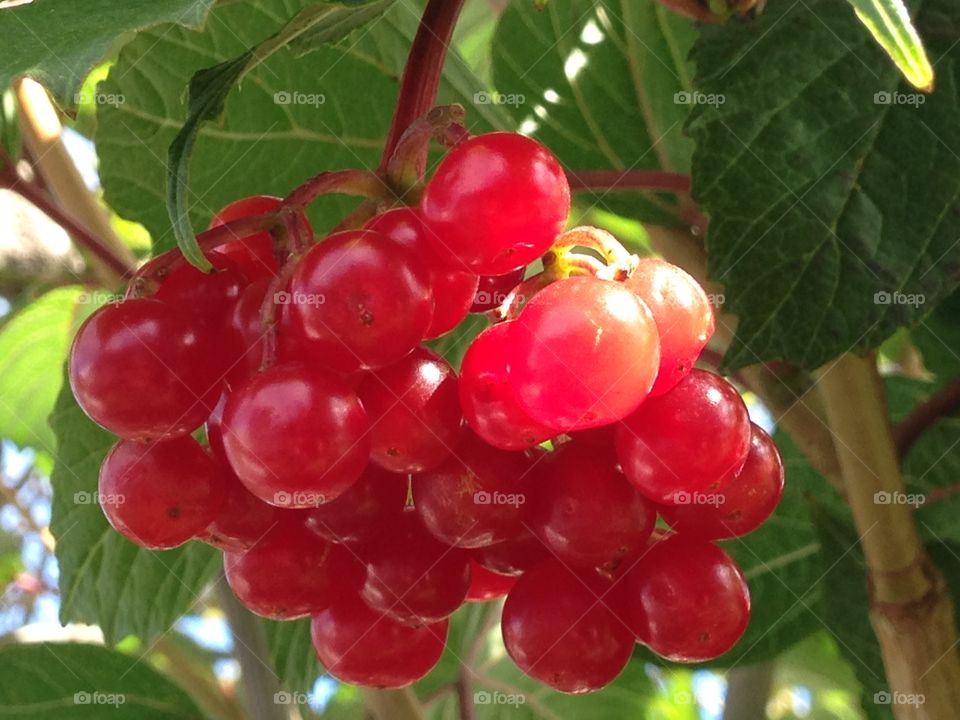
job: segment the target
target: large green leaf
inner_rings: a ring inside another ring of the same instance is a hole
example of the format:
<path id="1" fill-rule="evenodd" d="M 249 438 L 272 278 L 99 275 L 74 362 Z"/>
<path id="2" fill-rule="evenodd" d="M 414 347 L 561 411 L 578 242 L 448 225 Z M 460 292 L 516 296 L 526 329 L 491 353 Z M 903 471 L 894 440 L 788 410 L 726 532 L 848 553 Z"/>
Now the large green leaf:
<path id="1" fill-rule="evenodd" d="M 960 413 L 942 419 L 924 433 L 911 448 L 905 459 L 904 472 L 907 490 L 902 498 L 889 498 L 893 501 L 909 503 L 918 509 L 916 515 L 920 532 L 930 539 L 960 542 L 960 525 L 957 521 L 960 506 Z"/>
<path id="2" fill-rule="evenodd" d="M 830 588 L 830 595 L 823 603 L 822 616 L 830 633 L 837 641 L 841 651 L 851 664 L 863 688 L 862 706 L 868 720 L 887 720 L 893 717 L 890 703 L 883 703 L 884 693 L 888 692 L 880 647 L 874 635 L 867 610 L 869 606 L 865 561 L 856 530 L 849 521 L 819 506 L 815 514 L 822 552 L 819 557 L 824 585 Z"/>
<path id="3" fill-rule="evenodd" d="M 27 645 L 9 645 L 0 649 L 0 704 L 0 718 L 13 718 L 17 720 L 96 720 L 102 718 L 117 720 L 200 720 L 204 716 L 185 692 L 142 660 L 95 645 L 43 643 Z"/>
<path id="4" fill-rule="evenodd" d="M 79 89 L 87 72 L 106 54 L 116 39 L 123 34 L 164 23 L 198 27 L 202 24 L 214 0 L 85 0 L 38 0 L 34 2 L 0 10 L 0 35 L 3 39 L 3 51 L 0 55 L 0 89 L 5 88 L 12 80 L 25 75 L 33 77 L 44 83 L 64 104 L 75 104 L 74 95 Z"/>
<path id="5" fill-rule="evenodd" d="M 109 526 L 97 502 L 98 468 L 115 438 L 88 419 L 76 403 L 68 386 L 63 386 L 51 422 L 57 441 L 56 463 L 52 474 L 53 498 L 51 529 L 56 539 L 56 554 L 59 565 L 60 617 L 63 622 L 78 621 L 99 624 L 108 642 L 115 643 L 127 635 L 134 634 L 148 641 L 163 633 L 197 601 L 204 586 L 223 567 L 219 552 L 195 542 L 171 551 L 156 552 L 137 547 L 122 537 Z"/>
<path id="6" fill-rule="evenodd" d="M 239 56 L 198 72 L 189 81 L 188 118 L 173 140 L 168 151 L 170 165 L 167 192 L 167 207 L 178 244 L 189 261 L 201 269 L 208 270 L 212 267 L 200 249 L 191 226 L 187 206 L 189 161 L 198 133 L 204 122 L 215 120 L 222 115 L 227 96 L 236 84 L 248 73 L 280 49 L 292 45 L 301 50 L 341 40 L 355 30 L 383 13 L 393 0 L 379 0 L 375 2 L 350 6 L 340 3 L 311 4 L 301 11 L 275 34 L 243 52 Z"/>
<path id="7" fill-rule="evenodd" d="M 8 438 L 20 446 L 29 446 L 50 454 L 54 452 L 54 438 L 48 420 L 63 381 L 63 366 L 71 340 L 78 326 L 96 306 L 98 298 L 95 293 L 78 286 L 69 286 L 50 291 L 19 311 L 0 329 L 0 436 Z"/>
<path id="8" fill-rule="evenodd" d="M 686 59 L 695 35 L 692 24 L 651 0 L 553 0 L 540 12 L 531 1 L 515 0 L 504 13 L 496 30 L 494 50 L 494 79 L 498 93 L 486 96 L 504 103 L 519 128 L 545 142 L 571 170 L 615 169 L 620 170 L 655 169 L 689 172 L 691 144 L 681 131 L 690 108 L 690 71 Z M 640 219 L 660 221 L 675 219 L 676 201 L 674 196 L 632 197 L 628 203 L 600 193 L 586 199 L 600 207 L 618 210 Z"/>
<path id="9" fill-rule="evenodd" d="M 717 105 L 697 105 L 688 127 L 697 144 L 693 169 L 694 195 L 711 217 L 708 245 L 711 276 L 727 287 L 727 309 L 740 317 L 736 341 L 727 357 L 733 367 L 781 357 L 812 368 L 844 351 L 876 346 L 899 326 L 918 321 L 958 284 L 960 270 L 960 126 L 958 108 L 960 6 L 951 0 L 926 0 L 916 20 L 938 65 L 939 87 L 930 97 L 911 91 L 844 3 L 822 0 L 805 3 L 771 3 L 758 21 L 704 29 L 694 52 L 699 90 L 725 99 Z"/>
<path id="10" fill-rule="evenodd" d="M 314 174 L 327 169 L 376 167 L 391 117 L 400 75 L 419 18 L 419 5 L 413 0 L 397 0 L 391 10 L 336 46 L 325 46 L 298 58 L 289 48 L 276 52 L 245 77 L 226 99 L 223 122 L 200 129 L 192 157 L 190 191 L 187 201 L 194 230 L 204 227 L 216 209 L 240 196 L 267 193 L 283 195 Z M 120 215 L 146 224 L 159 251 L 171 247 L 174 241 L 164 204 L 167 150 L 186 117 L 185 89 L 195 72 L 237 57 L 281 26 L 307 4 L 307 0 L 268 0 L 258 3 L 227 3 L 215 8 L 203 33 L 167 26 L 140 35 L 123 49 L 101 91 L 124 95 L 124 104 L 99 106 L 97 144 L 106 199 Z M 455 54 L 450 55 L 439 101 L 467 103 L 482 87 Z M 318 231 L 332 227 L 353 204 L 348 199 L 330 198 L 315 204 L 310 217 Z M 505 124 L 500 107 L 475 106 L 468 113 L 468 123 L 478 131 Z"/>

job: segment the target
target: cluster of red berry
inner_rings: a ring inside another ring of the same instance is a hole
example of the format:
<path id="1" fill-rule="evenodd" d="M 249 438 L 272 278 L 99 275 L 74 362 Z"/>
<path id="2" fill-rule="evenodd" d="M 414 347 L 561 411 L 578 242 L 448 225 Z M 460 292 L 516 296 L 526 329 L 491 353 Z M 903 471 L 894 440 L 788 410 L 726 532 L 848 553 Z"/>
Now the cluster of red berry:
<path id="1" fill-rule="evenodd" d="M 224 550 L 226 576 L 237 597 L 256 614 L 280 620 L 311 616 L 314 647 L 329 673 L 347 682 L 380 687 L 403 686 L 422 677 L 440 660 L 449 618 L 464 602 L 507 597 L 501 622 L 506 649 L 522 670 L 562 692 L 585 692 L 607 685 L 623 669 L 637 640 L 673 661 L 700 661 L 722 654 L 740 638 L 749 618 L 749 591 L 735 562 L 711 541 L 750 533 L 773 511 L 782 490 L 782 463 L 771 439 L 751 422 L 738 392 L 721 377 L 692 367 L 713 333 L 713 310 L 701 287 L 680 269 L 656 258 L 638 260 L 591 228 L 563 232 L 570 208 L 569 186 L 556 159 L 541 145 L 517 134 L 497 133 L 468 139 L 450 151 L 424 189 L 419 206 L 388 209 L 359 229 L 334 233 L 279 266 L 274 235 L 266 231 L 227 242 L 206 252 L 215 270 L 205 275 L 174 253 L 150 261 L 134 280 L 132 298 L 96 311 L 79 331 L 70 355 L 70 385 L 88 416 L 121 437 L 102 464 L 100 502 L 114 528 L 147 548 L 170 548 L 195 537 Z M 443 358 L 420 344 L 454 328 L 468 313 L 488 310 L 497 321 L 472 341 L 458 374 Z M 257 196 L 226 207 L 212 224 L 281 211 L 281 200 Z M 296 213 L 287 226 L 312 238 L 306 218 Z M 523 281 L 526 267 L 542 259 L 543 271 Z M 673 530 L 654 531 L 658 512 Z M 191 436 L 205 423 L 206 447 Z"/>

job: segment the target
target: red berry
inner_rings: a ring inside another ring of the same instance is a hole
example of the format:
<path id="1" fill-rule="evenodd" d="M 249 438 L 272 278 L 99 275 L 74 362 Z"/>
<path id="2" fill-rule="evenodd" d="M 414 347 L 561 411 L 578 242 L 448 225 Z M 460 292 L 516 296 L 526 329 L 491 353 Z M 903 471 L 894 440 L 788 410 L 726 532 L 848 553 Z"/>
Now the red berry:
<path id="1" fill-rule="evenodd" d="M 434 252 L 426 234 L 431 231 L 423 224 L 419 209 L 404 207 L 390 210 L 376 216 L 367 223 L 365 229 L 379 232 L 411 251 L 420 258 L 429 272 L 430 284 L 435 301 L 433 317 L 425 337 L 434 338 L 446 333 L 462 321 L 469 311 L 477 291 L 479 277 L 463 265 L 450 265 Z"/>
<path id="2" fill-rule="evenodd" d="M 162 281 L 153 298 L 182 309 L 199 318 L 214 328 L 219 329 L 233 308 L 249 281 L 235 261 L 219 252 L 210 252 L 205 255 L 214 267 L 208 274 L 185 262 L 178 266 Z"/>
<path id="3" fill-rule="evenodd" d="M 433 232 L 430 236 L 438 252 L 460 261 L 480 275 L 501 275 L 531 263 L 547 251 L 564 227 L 570 208 L 570 191 L 565 175 L 556 158 L 538 142 L 517 134 L 501 132 L 478 136 L 464 142 L 448 153 L 425 188 L 421 202 L 423 219 Z"/>
<path id="4" fill-rule="evenodd" d="M 291 326 L 333 369 L 346 372 L 360 367 L 375 368 L 384 367 L 404 357 L 425 337 L 433 316 L 434 302 L 427 272 L 413 253 L 378 233 L 364 229 L 334 234 L 312 248 L 300 262 L 291 280 L 288 297 Z"/>
<path id="5" fill-rule="evenodd" d="M 528 525 L 524 524 L 523 529 L 514 537 L 490 546 L 481 548 L 476 551 L 475 557 L 476 561 L 492 572 L 504 575 L 520 575 L 544 560 L 553 557 L 540 538 L 530 530 Z"/>
<path id="6" fill-rule="evenodd" d="M 470 585 L 466 599 L 469 602 L 485 602 L 497 599 L 506 595 L 516 583 L 516 576 L 500 575 L 489 570 L 475 561 L 471 561 L 471 576 Z"/>
<path id="7" fill-rule="evenodd" d="M 644 495 L 658 503 L 673 504 L 676 499 L 717 489 L 721 481 L 739 470 L 747 456 L 750 443 L 750 422 L 745 404 L 734 387 L 718 375 L 695 369 L 666 394 L 648 400 L 619 426 L 617 433 L 617 452 L 623 470 L 627 477 Z"/>
<path id="8" fill-rule="evenodd" d="M 476 548 L 491 545 L 515 537 L 523 528 L 522 519 L 531 477 L 532 462 L 523 453 L 509 452 L 490 447 L 471 433 L 467 433 L 457 452 L 438 468 L 415 476 L 413 482 L 414 503 L 427 528 L 445 544 L 467 548 Z"/>
<path id="9" fill-rule="evenodd" d="M 484 276 L 479 279 L 478 287 L 470 311 L 474 313 L 484 313 L 499 307 L 506 299 L 509 294 L 524 278 L 526 268 L 522 267 L 505 275 L 489 276 Z"/>
<path id="10" fill-rule="evenodd" d="M 427 675 L 439 661 L 445 646 L 448 628 L 446 621 L 417 627 L 402 624 L 370 609 L 353 593 L 341 593 L 333 604 L 313 617 L 311 627 L 311 637 L 319 659 L 326 672 L 343 682 L 369 687 L 384 688 L 397 688 L 407 686 Z"/>
<path id="11" fill-rule="evenodd" d="M 226 340 L 232 352 L 230 365 L 227 371 L 227 378 L 230 385 L 235 386 L 258 371 L 263 361 L 265 328 L 262 319 L 262 308 L 268 288 L 269 281 L 264 278 L 246 286 L 226 319 Z"/>
<path id="12" fill-rule="evenodd" d="M 214 520 L 224 503 L 227 491 L 228 478 L 192 437 L 185 436 L 172 439 L 145 443 L 123 440 L 114 445 L 102 464 L 99 479 L 99 494 L 101 507 L 113 527 L 124 536 L 140 546 L 152 549 L 163 549 L 179 546 L 199 533 Z"/>
<path id="13" fill-rule="evenodd" d="M 223 414 L 223 440 L 230 466 L 247 488 L 265 502 L 286 508 L 311 507 L 333 500 L 357 480 L 366 465 L 369 452 L 369 423 L 357 396 L 337 382 L 303 365 L 286 364 L 275 366 L 251 378 L 228 396 Z"/>
<path id="14" fill-rule="evenodd" d="M 552 284 L 536 295 L 523 309 L 513 324 L 509 340 L 509 374 L 521 406 L 536 420 L 561 430 L 583 429 L 611 423 L 632 413 L 647 396 L 654 382 L 659 364 L 659 343 L 655 324 L 649 312 L 640 300 L 621 284 L 587 277 L 573 277 Z"/>
<path id="15" fill-rule="evenodd" d="M 643 546 L 650 535 L 656 519 L 654 507 L 626 479 L 616 466 L 616 459 L 612 448 L 604 451 L 574 441 L 562 446 L 539 464 L 531 500 L 531 521 L 546 545 L 562 562 L 584 567 L 614 567 L 632 551 Z"/>
<path id="16" fill-rule="evenodd" d="M 447 617 L 457 610 L 465 600 L 470 581 L 469 558 L 465 552 L 442 544 L 428 533 L 414 512 L 403 515 L 390 531 L 371 543 L 364 543 L 354 548 L 366 565 L 367 574 L 362 596 L 370 607 L 399 621 L 415 624 L 433 623 Z"/>
<path id="17" fill-rule="evenodd" d="M 425 348 L 417 348 L 413 352 L 389 367 L 369 373 L 356 390 L 370 421 L 371 461 L 390 471 L 400 473 L 414 473 L 433 468 L 442 463 L 455 449 L 460 439 L 462 418 L 458 396 L 456 375 L 448 363 L 435 353 Z"/>
<path id="18" fill-rule="evenodd" d="M 740 471 L 721 486 L 716 494 L 702 498 L 688 496 L 688 504 L 662 505 L 660 511 L 666 521 L 680 534 L 705 539 L 723 539 L 743 536 L 756 529 L 772 514 L 782 496 L 784 479 L 783 465 L 777 447 L 769 435 L 756 425 L 752 425 L 750 451 Z M 712 498 L 714 502 L 704 502 Z"/>
<path id="19" fill-rule="evenodd" d="M 282 519 L 284 511 L 265 503 L 247 490 L 228 468 L 221 466 L 221 471 L 227 476 L 225 501 L 212 522 L 197 537 L 210 545 L 225 551 L 242 551 L 250 548 L 263 538 L 270 529 Z"/>
<path id="20" fill-rule="evenodd" d="M 504 644 L 510 656 L 523 672 L 553 688 L 568 693 L 584 693 L 597 690 L 611 683 L 625 667 L 633 651 L 634 639 L 629 629 L 607 608 L 609 585 L 598 577 L 584 578 L 576 576 L 559 561 L 549 560 L 539 565 L 521 577 L 507 596 L 501 620 Z"/>
<path id="21" fill-rule="evenodd" d="M 657 326 L 660 342 L 660 369 L 650 395 L 658 395 L 667 391 L 689 373 L 714 331 L 714 312 L 706 293 L 696 280 L 679 267 L 659 258 L 643 258 L 626 284 L 648 307 Z"/>
<path id="22" fill-rule="evenodd" d="M 332 542 L 341 543 L 366 542 L 374 539 L 394 526 L 404 511 L 408 494 L 408 479 L 369 464 L 358 480 L 336 499 L 308 510 L 308 526 L 319 535 Z"/>
<path id="23" fill-rule="evenodd" d="M 90 316 L 77 333 L 70 353 L 69 376 L 74 396 L 89 418 L 116 434 L 127 439 L 153 439 L 178 436 L 194 431 L 209 414 L 220 393 L 225 362 L 221 350 L 195 319 L 182 311 L 153 299 L 139 299 L 102 307 Z"/>
<path id="24" fill-rule="evenodd" d="M 676 535 L 653 545 L 625 575 L 617 587 L 618 601 L 624 621 L 633 628 L 638 640 L 663 657 L 676 662 L 699 662 L 711 660 L 723 654 L 735 644 L 747 627 L 750 611 L 749 591 L 740 569 L 722 549 L 710 543 Z"/>
<path id="25" fill-rule="evenodd" d="M 325 609 L 337 593 L 336 578 L 331 576 L 330 567 L 331 545 L 305 528 L 302 513 L 292 512 L 287 514 L 248 550 L 239 552 L 225 552 L 224 559 L 226 578 L 237 599 L 252 612 L 260 616 L 279 620 L 296 619 Z"/>
<path id="26" fill-rule="evenodd" d="M 507 450 L 518 450 L 533 447 L 553 436 L 557 432 L 536 421 L 519 405 L 506 368 L 512 323 L 503 322 L 486 329 L 474 339 L 463 358 L 459 388 L 460 401 L 467 424 L 488 444 Z"/>

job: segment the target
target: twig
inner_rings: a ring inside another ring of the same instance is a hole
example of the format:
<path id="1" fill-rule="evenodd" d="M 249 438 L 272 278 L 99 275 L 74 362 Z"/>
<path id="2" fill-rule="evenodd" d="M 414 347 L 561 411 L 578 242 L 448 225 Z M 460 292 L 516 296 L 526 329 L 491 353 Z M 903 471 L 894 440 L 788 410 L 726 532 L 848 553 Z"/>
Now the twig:
<path id="1" fill-rule="evenodd" d="M 960 376 L 940 388 L 927 399 L 915 407 L 901 423 L 894 429 L 894 434 L 898 455 L 902 461 L 910 449 L 923 434 L 945 416 L 960 408 Z"/>
<path id="2" fill-rule="evenodd" d="M 135 261 L 134 255 L 113 230 L 106 212 L 94 194 L 87 188 L 62 139 L 62 125 L 45 89 L 33 80 L 23 78 L 14 85 L 19 106 L 18 117 L 25 145 L 34 161 L 35 170 L 47 188 L 54 207 L 61 209 L 93 238 L 98 246 L 102 246 L 124 261 L 125 266 L 132 266 Z M 119 285 L 121 279 L 112 267 L 102 262 L 95 249 L 82 245 L 94 253 L 89 266 L 104 286 L 111 288 Z M 84 238 L 71 232 L 78 243 L 82 243 Z M 42 208 L 58 221 L 46 208 Z"/>
<path id="3" fill-rule="evenodd" d="M 47 215 L 69 233 L 79 245 L 87 250 L 118 279 L 129 277 L 134 272 L 135 268 L 128 258 L 114 250 L 114 248 L 93 234 L 63 208 L 56 203 L 43 191 L 18 176 L 12 166 L 8 164 L 10 158 L 0 157 L 0 161 L 4 166 L 0 172 L 0 187 L 16 192 Z"/>
<path id="4" fill-rule="evenodd" d="M 445 58 L 455 25 L 465 0 L 429 0 L 422 17 L 405 66 L 397 104 L 379 167 L 379 172 L 385 171 L 401 137 L 408 127 L 419 117 L 427 112 L 435 105 Z"/>

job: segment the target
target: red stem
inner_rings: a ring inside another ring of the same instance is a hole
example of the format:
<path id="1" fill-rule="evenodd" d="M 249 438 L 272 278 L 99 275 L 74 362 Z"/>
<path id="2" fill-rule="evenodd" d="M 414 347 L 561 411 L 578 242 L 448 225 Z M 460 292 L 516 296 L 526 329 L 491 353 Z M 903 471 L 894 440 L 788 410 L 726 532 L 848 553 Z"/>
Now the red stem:
<path id="1" fill-rule="evenodd" d="M 925 401 L 917 406 L 894 430 L 894 437 L 899 456 L 902 460 L 909 450 L 922 435 L 941 418 L 960 407 L 960 378 L 956 378 L 942 387 Z"/>
<path id="2" fill-rule="evenodd" d="M 136 268 L 104 242 L 89 231 L 84 226 L 49 197 L 49 195 L 33 184 L 20 178 L 11 167 L 7 165 L 0 173 L 0 186 L 16 192 L 39 209 L 68 232 L 79 245 L 87 250 L 105 266 L 121 278 L 126 278 L 133 274 Z"/>
<path id="3" fill-rule="evenodd" d="M 400 138 L 408 127 L 419 117 L 427 112 L 435 105 L 444 62 L 453 31 L 463 5 L 464 0 L 429 0 L 422 17 L 407 60 L 403 75 L 397 104 L 378 172 L 384 172 Z"/>
<path id="4" fill-rule="evenodd" d="M 567 177 L 572 191 L 649 191 L 683 193 L 689 193 L 691 185 L 690 177 L 684 174 L 658 171 L 632 170 L 628 171 L 601 170 L 567 171 Z"/>
<path id="5" fill-rule="evenodd" d="M 232 240 L 245 237 L 264 230 L 271 230 L 278 221 L 278 213 L 267 213 L 262 215 L 240 218 L 207 230 L 196 236 L 199 247 L 204 251 L 211 249 Z M 162 280 L 173 270 L 188 262 L 179 250 L 174 249 L 157 256 L 144 265 L 134 274 L 127 291 L 126 298 L 148 297 L 154 293 Z"/>
<path id="6" fill-rule="evenodd" d="M 336 171 L 324 171 L 306 181 L 292 191 L 283 201 L 283 207 L 291 207 L 302 211 L 320 195 L 336 193 L 371 198 L 389 198 L 389 189 L 380 177 L 369 171 L 349 169 Z"/>

